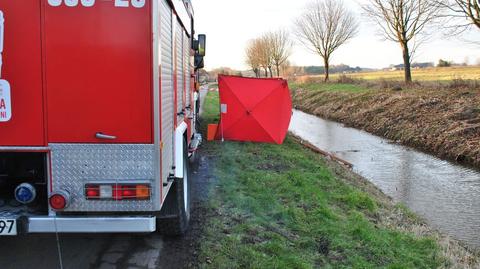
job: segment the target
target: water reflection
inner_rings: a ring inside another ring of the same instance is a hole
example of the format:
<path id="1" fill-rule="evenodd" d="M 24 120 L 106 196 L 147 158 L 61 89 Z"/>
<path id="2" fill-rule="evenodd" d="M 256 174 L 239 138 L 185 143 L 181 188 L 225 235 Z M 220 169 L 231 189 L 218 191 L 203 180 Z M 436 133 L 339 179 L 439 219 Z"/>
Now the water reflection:
<path id="1" fill-rule="evenodd" d="M 368 179 L 394 199 L 405 204 L 414 211 L 429 221 L 431 225 L 475 247 L 480 248 L 480 172 L 442 160 L 430 155 L 402 146 L 394 144 L 387 140 L 355 129 L 344 127 L 340 124 L 315 117 L 299 111 L 294 111 L 290 131 L 322 149 L 330 152 L 352 163 L 355 171 Z"/>

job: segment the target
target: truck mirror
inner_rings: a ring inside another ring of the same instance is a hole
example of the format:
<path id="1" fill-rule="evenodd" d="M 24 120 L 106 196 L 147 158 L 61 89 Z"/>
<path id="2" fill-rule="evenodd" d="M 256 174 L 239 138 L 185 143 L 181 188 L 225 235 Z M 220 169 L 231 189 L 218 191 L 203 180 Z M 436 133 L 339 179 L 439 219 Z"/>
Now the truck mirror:
<path id="1" fill-rule="evenodd" d="M 204 57 L 206 54 L 206 35 L 202 34 L 201 34 L 199 35 L 198 36 L 198 49 L 197 51 L 198 55 Z"/>

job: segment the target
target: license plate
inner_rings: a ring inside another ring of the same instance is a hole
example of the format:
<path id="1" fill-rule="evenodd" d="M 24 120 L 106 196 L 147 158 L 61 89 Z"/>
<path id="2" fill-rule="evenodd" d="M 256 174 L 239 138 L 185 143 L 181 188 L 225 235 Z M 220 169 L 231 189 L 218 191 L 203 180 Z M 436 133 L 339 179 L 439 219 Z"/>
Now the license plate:
<path id="1" fill-rule="evenodd" d="M 17 225 L 16 220 L 12 219 L 0 219 L 0 236 L 12 236 L 17 235 Z"/>

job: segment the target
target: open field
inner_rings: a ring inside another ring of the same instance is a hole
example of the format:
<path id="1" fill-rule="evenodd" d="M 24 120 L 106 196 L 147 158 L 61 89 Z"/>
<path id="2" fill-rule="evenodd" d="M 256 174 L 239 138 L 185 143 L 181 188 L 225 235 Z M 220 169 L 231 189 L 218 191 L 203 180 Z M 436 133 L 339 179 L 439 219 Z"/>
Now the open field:
<path id="1" fill-rule="evenodd" d="M 306 90 L 313 92 L 320 92 L 322 91 L 336 93 L 357 93 L 366 92 L 372 90 L 360 85 L 349 84 L 343 83 L 306 83 L 298 83 L 292 82 L 294 83 L 289 83 L 289 87 L 294 90 L 301 88 L 301 89 Z"/>
<path id="2" fill-rule="evenodd" d="M 476 268 L 476 258 L 451 241 L 446 245 L 440 242 L 440 236 L 427 228 L 422 222 L 402 206 L 396 206 L 372 185 L 343 167 L 326 159 L 304 147 L 289 135 L 284 144 L 280 145 L 227 142 L 208 142 L 201 151 L 210 158 L 212 171 L 216 178 L 210 197 L 207 221 L 203 235 L 200 239 L 199 268 Z M 218 121 L 218 93 L 210 91 L 204 106 L 203 122 L 210 123 Z"/>
<path id="3" fill-rule="evenodd" d="M 416 69 L 412 69 L 413 81 L 450 81 L 455 79 L 474 80 L 480 80 L 480 67 L 446 67 L 444 68 L 434 68 Z M 402 81 L 405 75 L 401 69 L 396 71 L 379 71 L 371 72 L 353 73 L 345 74 L 349 77 L 356 79 L 360 79 L 369 81 L 374 80 L 387 80 Z M 299 78 L 300 81 L 304 81 L 309 77 L 324 77 L 321 75 L 314 76 L 307 76 Z M 335 80 L 342 74 L 332 74 L 330 79 Z"/>

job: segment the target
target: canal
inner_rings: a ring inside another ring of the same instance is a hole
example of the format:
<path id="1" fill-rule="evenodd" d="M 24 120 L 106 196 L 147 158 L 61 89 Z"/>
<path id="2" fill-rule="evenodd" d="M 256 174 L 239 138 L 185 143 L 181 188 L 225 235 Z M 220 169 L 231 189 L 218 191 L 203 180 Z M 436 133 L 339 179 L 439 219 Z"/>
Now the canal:
<path id="1" fill-rule="evenodd" d="M 430 225 L 447 234 L 475 248 L 480 248 L 480 172 L 460 165 L 443 160 L 408 147 L 402 146 L 360 130 L 345 127 L 341 124 L 323 119 L 295 110 L 290 127 L 291 132 L 321 149 L 329 152 L 353 164 L 354 171 L 366 178 L 397 202 L 403 203 L 416 213 L 424 218 Z"/>

